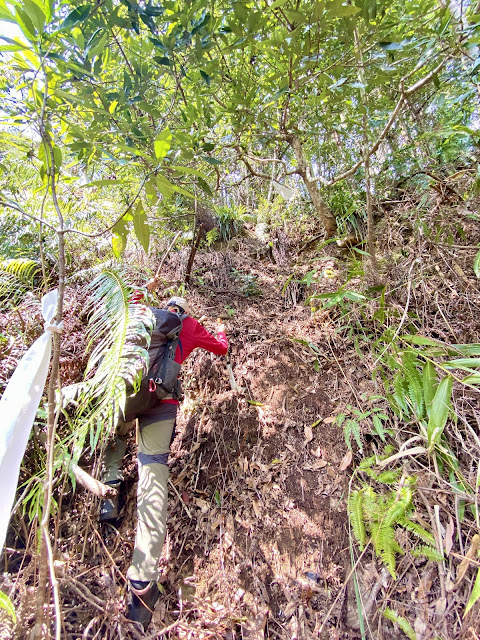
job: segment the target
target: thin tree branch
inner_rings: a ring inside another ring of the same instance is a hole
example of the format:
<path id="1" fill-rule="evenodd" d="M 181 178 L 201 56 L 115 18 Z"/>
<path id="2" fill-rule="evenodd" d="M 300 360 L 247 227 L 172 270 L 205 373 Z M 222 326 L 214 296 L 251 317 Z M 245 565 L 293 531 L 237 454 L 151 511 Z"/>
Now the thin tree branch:
<path id="1" fill-rule="evenodd" d="M 430 82 L 435 75 L 439 72 L 450 58 L 448 54 L 429 74 L 410 87 L 405 89 L 403 85 L 405 78 L 401 80 L 400 89 L 401 95 L 383 130 L 377 140 L 368 152 L 368 158 L 376 152 L 390 130 L 396 119 L 405 101 L 407 96 L 411 95 Z M 337 183 L 354 174 L 365 161 L 366 155 L 348 170 L 328 181 L 322 176 L 312 177 L 308 178 L 313 182 L 321 182 L 323 186 L 332 186 Z M 407 74 L 406 78 L 412 74 Z"/>
<path id="2" fill-rule="evenodd" d="M 57 231 L 56 227 L 33 215 L 28 213 L 19 206 L 2 200 L 0 200 L 0 206 L 8 207 L 13 209 L 25 216 L 46 226 L 55 232 Z"/>
<path id="3" fill-rule="evenodd" d="M 93 238 L 99 237 L 112 230 L 122 219 L 131 209 L 139 197 L 144 186 L 146 181 L 153 171 L 145 176 L 139 189 L 136 195 L 123 212 L 115 221 L 115 222 L 105 229 L 100 232 L 90 234 L 71 228 L 64 229 L 63 233 L 74 233 L 80 235 L 84 237 Z"/>

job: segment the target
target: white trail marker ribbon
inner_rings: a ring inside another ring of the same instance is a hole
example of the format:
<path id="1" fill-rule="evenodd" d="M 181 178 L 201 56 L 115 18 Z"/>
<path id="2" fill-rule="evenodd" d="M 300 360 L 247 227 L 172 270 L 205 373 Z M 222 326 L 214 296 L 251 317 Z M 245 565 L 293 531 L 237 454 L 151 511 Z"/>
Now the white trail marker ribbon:
<path id="1" fill-rule="evenodd" d="M 45 321 L 44 332 L 34 343 L 23 356 L 11 378 L 0 401 L 0 488 L 0 550 L 4 544 L 11 511 L 14 502 L 20 467 L 25 451 L 30 433 L 43 392 L 50 362 L 52 339 L 52 332 L 62 332 L 62 325 L 51 324 L 56 312 L 57 302 L 57 290 L 54 290 L 42 297 L 42 314 Z"/>

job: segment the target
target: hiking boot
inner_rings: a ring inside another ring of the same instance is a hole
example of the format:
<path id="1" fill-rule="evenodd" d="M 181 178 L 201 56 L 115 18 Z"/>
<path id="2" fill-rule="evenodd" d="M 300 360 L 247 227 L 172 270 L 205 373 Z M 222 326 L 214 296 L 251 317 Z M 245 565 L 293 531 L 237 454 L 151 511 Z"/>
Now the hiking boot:
<path id="1" fill-rule="evenodd" d="M 156 582 L 146 582 L 129 580 L 129 592 L 127 613 L 126 616 L 129 621 L 141 623 L 145 632 L 150 622 L 155 604 L 159 596 L 159 590 Z"/>
<path id="2" fill-rule="evenodd" d="M 121 480 L 113 480 L 105 483 L 107 485 L 117 489 L 117 495 L 113 497 L 103 499 L 100 504 L 100 508 L 99 521 L 104 522 L 117 519 L 119 516 L 119 491 L 121 483 Z"/>

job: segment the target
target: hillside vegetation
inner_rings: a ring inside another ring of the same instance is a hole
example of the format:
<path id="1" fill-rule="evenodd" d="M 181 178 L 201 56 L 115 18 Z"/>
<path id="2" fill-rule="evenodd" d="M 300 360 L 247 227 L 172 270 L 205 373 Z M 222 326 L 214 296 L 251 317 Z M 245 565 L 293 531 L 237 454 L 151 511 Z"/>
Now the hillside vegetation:
<path id="1" fill-rule="evenodd" d="M 238 639 L 388 638 L 476 640 L 480 626 L 480 517 L 478 500 L 480 441 L 480 257 L 478 85 L 479 6 L 454 3 L 286 0 L 247 2 L 101 0 L 96 3 L 0 0 L 0 19 L 18 27 L 21 37 L 1 36 L 0 223 L 0 384 L 3 391 L 24 353 L 43 330 L 41 295 L 57 288 L 56 324 L 63 322 L 63 333 L 55 333 L 48 381 L 25 454 L 3 556 L 0 602 L 0 638 L 143 638 L 125 619 L 125 576 L 135 539 L 136 437 L 130 439 L 119 528 L 98 524 L 100 460 L 137 363 L 124 338 L 142 325 L 141 307 L 130 303 L 131 293 L 157 273 L 161 284 L 148 302 L 160 307 L 170 295 L 188 296 L 193 312 L 213 332 L 218 317 L 228 325 L 229 360 L 198 351 L 182 367 L 185 396 L 172 449 L 167 543 L 161 560 L 162 594 L 146 637 Z"/>

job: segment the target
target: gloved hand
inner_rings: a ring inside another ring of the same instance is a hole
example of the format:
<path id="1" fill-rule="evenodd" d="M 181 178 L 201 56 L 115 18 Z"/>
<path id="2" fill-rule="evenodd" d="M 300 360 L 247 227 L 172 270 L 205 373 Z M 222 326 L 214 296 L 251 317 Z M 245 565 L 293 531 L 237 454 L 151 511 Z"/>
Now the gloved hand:
<path id="1" fill-rule="evenodd" d="M 151 293 L 152 292 L 158 288 L 160 280 L 161 279 L 157 276 L 153 278 L 149 280 L 149 281 L 146 285 L 147 290 Z"/>

